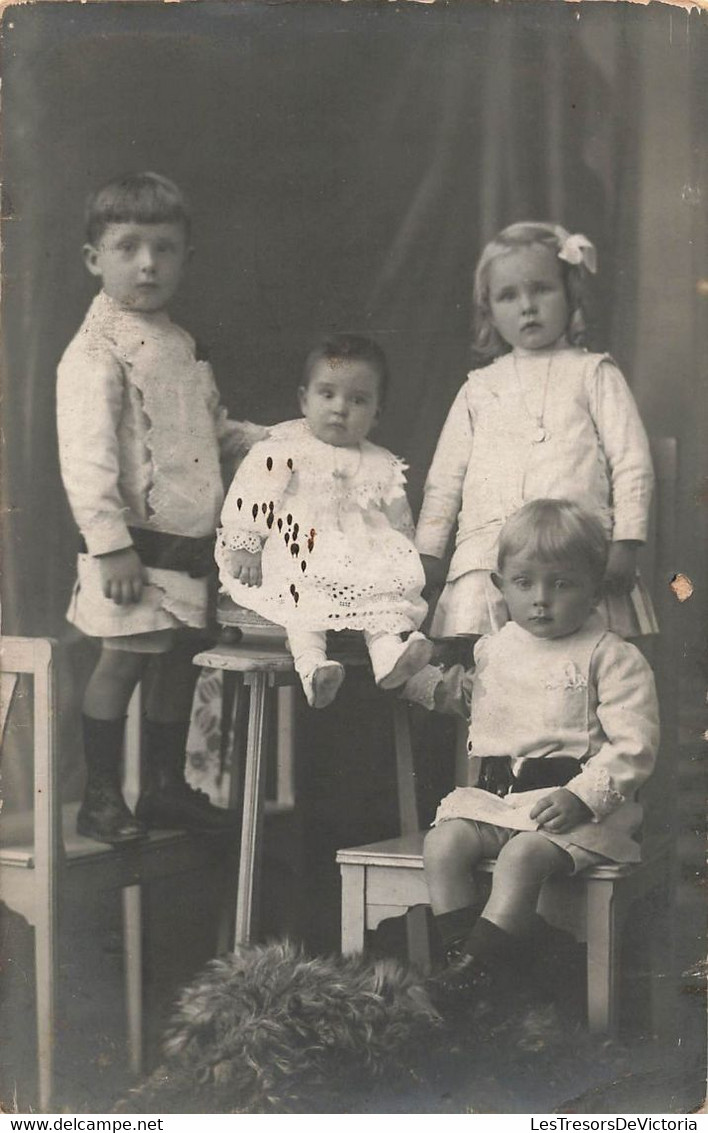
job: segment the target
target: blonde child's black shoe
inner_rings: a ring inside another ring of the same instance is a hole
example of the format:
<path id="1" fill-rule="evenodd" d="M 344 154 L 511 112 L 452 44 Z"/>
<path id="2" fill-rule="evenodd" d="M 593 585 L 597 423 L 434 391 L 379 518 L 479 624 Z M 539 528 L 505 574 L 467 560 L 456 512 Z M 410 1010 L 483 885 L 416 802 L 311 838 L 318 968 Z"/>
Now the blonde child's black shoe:
<path id="1" fill-rule="evenodd" d="M 136 818 L 151 829 L 177 829 L 206 834 L 226 834 L 235 832 L 237 824 L 237 812 L 213 805 L 206 793 L 189 785 L 185 780 L 186 744 L 189 721 L 164 723 L 145 720 L 144 727 L 146 754 L 146 780 L 136 806 Z"/>
<path id="2" fill-rule="evenodd" d="M 527 1008 L 537 1004 L 536 990 L 527 978 L 528 956 L 527 940 L 511 936 L 483 917 L 479 917 L 472 931 L 463 939 L 449 945 L 446 951 L 446 966 L 431 982 L 431 992 L 439 1009 L 450 1014 L 463 1014 L 473 1010 L 477 1014 L 485 1008 Z"/>
<path id="3" fill-rule="evenodd" d="M 479 959 L 464 950 L 464 945 L 450 947 L 446 952 L 446 960 L 444 968 L 431 978 L 428 985 L 430 995 L 436 1007 L 444 1017 L 468 1016 L 474 1010 L 478 1011 L 487 1005 L 497 1001 L 501 989 L 499 973 L 494 970 L 494 966 Z"/>
<path id="4" fill-rule="evenodd" d="M 146 829 L 129 810 L 123 798 L 120 785 L 120 772 L 125 726 L 125 718 L 106 720 L 97 719 L 83 714 L 82 719 L 84 753 L 87 771 L 87 782 L 83 800 L 77 816 L 77 832 L 81 835 L 109 845 L 122 845 L 145 837 Z"/>

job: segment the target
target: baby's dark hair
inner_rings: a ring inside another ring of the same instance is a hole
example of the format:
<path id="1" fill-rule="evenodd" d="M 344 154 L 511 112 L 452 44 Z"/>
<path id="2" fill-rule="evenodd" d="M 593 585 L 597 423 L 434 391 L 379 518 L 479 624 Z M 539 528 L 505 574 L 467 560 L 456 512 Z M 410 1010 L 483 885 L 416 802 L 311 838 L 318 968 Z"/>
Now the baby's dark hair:
<path id="1" fill-rule="evenodd" d="M 306 358 L 303 370 L 303 383 L 305 387 L 309 385 L 314 368 L 320 361 L 334 362 L 339 361 L 364 361 L 377 373 L 379 384 L 378 391 L 380 407 L 385 403 L 389 382 L 389 370 L 386 356 L 382 348 L 373 340 L 361 335 L 341 333 L 328 336 L 312 349 Z"/>
<path id="2" fill-rule="evenodd" d="M 501 572 L 508 557 L 522 553 L 545 563 L 573 564 L 589 571 L 593 581 L 599 585 L 604 577 L 609 549 L 608 541 L 600 520 L 570 500 L 541 498 L 527 503 L 506 521 L 500 535 L 498 554 L 498 567 Z"/>
<path id="3" fill-rule="evenodd" d="M 92 194 L 87 201 L 85 219 L 86 238 L 89 244 L 96 247 L 108 225 L 124 223 L 156 224 L 169 223 L 182 224 L 187 241 L 190 235 L 191 221 L 189 206 L 183 193 L 174 183 L 164 176 L 149 171 L 128 174 L 110 181 Z"/>
<path id="4" fill-rule="evenodd" d="M 480 358 L 490 360 L 508 352 L 511 348 L 492 324 L 489 297 L 489 278 L 491 264 L 495 259 L 527 246 L 539 244 L 548 248 L 557 256 L 568 234 L 560 226 L 543 222 L 519 222 L 506 227 L 484 247 L 476 268 L 473 292 L 473 351 Z M 570 344 L 580 346 L 585 344 L 587 327 L 586 295 L 588 271 L 584 263 L 569 263 L 559 257 L 559 264 L 568 302 L 569 314 L 566 336 Z"/>

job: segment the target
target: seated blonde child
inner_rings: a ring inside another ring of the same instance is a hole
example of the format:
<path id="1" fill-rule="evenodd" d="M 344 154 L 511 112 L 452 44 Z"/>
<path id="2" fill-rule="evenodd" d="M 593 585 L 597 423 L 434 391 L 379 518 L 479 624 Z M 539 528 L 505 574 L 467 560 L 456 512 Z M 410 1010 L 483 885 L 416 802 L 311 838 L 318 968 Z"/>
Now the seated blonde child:
<path id="1" fill-rule="evenodd" d="M 502 530 L 495 581 L 512 618 L 496 635 L 482 637 L 476 645 L 474 668 L 466 674 L 459 665 L 444 673 L 430 665 L 407 683 L 405 694 L 429 708 L 463 715 L 469 719 L 469 758 L 482 759 L 479 786 L 458 788 L 442 800 L 424 848 L 425 873 L 436 923 L 449 961 L 440 983 L 456 992 L 486 983 L 503 987 L 512 969 L 517 990 L 544 935 L 536 909 L 543 881 L 555 874 L 570 874 L 600 863 L 638 861 L 641 852 L 635 837 L 643 816 L 635 794 L 654 769 L 659 737 L 658 708 L 652 673 L 638 649 L 606 629 L 596 610 L 609 549 L 600 522 L 571 501 L 541 498 L 526 505 L 509 519 Z M 491 896 L 480 905 L 473 869 L 484 858 L 496 858 Z"/>

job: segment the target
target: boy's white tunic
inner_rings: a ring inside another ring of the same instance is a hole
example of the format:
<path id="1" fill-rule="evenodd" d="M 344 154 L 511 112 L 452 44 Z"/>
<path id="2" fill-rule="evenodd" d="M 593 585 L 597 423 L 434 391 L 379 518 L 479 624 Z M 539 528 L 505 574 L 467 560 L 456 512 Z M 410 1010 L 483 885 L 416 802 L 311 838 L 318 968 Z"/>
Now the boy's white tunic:
<path id="1" fill-rule="evenodd" d="M 230 488 L 222 515 L 222 530 L 216 553 L 221 583 L 237 604 L 250 608 L 278 624 L 315 631 L 351 629 L 400 634 L 418 628 L 428 607 L 420 594 L 425 581 L 419 557 L 412 542 L 413 524 L 405 493 L 404 463 L 388 451 L 365 440 L 355 447 L 337 447 L 318 440 L 304 419 L 273 426 L 268 439 L 254 446 L 241 465 Z M 261 550 L 263 582 L 260 587 L 246 587 L 230 575 L 223 548 Z"/>
<path id="2" fill-rule="evenodd" d="M 631 836 L 641 825 L 642 811 L 634 795 L 654 769 L 659 737 L 658 708 L 652 672 L 639 650 L 603 627 L 595 614 L 577 633 L 555 640 L 538 639 L 511 621 L 496 634 L 480 639 L 475 648 L 475 670 L 465 675 L 459 665 L 444 675 L 429 669 L 427 704 L 438 708 L 468 716 L 470 757 L 512 757 L 512 768 L 517 773 L 523 760 L 567 755 L 579 760 L 579 774 L 565 785 L 591 809 L 594 818 L 565 835 L 543 834 L 561 846 L 572 844 L 618 861 L 639 861 L 639 845 Z M 441 802 L 435 822 L 457 817 L 481 820 L 510 829 L 535 830 L 538 824 L 529 815 L 537 801 L 555 788 L 545 788 L 509 795 L 502 799 L 478 788 L 457 788 Z"/>
<path id="3" fill-rule="evenodd" d="M 223 498 L 220 459 L 243 451 L 266 431 L 251 425 L 227 421 L 209 363 L 196 360 L 194 340 L 163 312 L 151 314 L 127 311 L 102 291 L 93 301 L 81 327 L 63 355 L 58 368 L 57 409 L 60 460 L 63 480 L 73 513 L 89 552 L 79 556 L 78 580 L 67 616 L 84 632 L 98 636 L 117 636 L 185 625 L 199 627 L 205 624 L 207 582 L 178 571 L 147 568 L 148 584 L 139 603 L 119 606 L 102 595 L 97 556 L 131 546 L 129 526 L 195 538 L 214 534 Z"/>

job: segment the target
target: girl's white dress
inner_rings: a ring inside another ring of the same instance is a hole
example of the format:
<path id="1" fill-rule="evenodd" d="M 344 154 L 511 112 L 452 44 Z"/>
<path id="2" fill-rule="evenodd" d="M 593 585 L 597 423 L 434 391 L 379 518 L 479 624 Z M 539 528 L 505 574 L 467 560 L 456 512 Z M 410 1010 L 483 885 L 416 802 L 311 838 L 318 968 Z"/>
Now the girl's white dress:
<path id="1" fill-rule="evenodd" d="M 490 580 L 496 566 L 498 537 L 505 520 L 530 500 L 546 497 L 571 499 L 602 520 L 608 539 L 646 541 L 653 472 L 647 437 L 627 383 L 610 357 L 568 346 L 550 351 L 509 353 L 483 369 L 472 371 L 450 409 L 428 475 L 415 539 L 419 553 L 442 558 L 456 523 L 456 540 L 446 584 L 431 625 L 431 635 L 443 637 L 497 631 L 509 617 L 503 599 Z M 629 597 L 607 598 L 599 608 L 610 628 L 624 637 L 658 631 L 651 602 L 640 583 Z"/>
<path id="2" fill-rule="evenodd" d="M 642 810 L 634 795 L 654 770 L 659 738 L 658 704 L 651 669 L 637 648 L 606 629 L 595 612 L 577 633 L 555 640 L 538 639 L 512 621 L 495 634 L 483 637 L 475 645 L 475 668 L 467 674 L 459 665 L 444 673 L 429 666 L 406 685 L 406 695 L 432 709 L 461 715 L 469 720 L 468 750 L 471 759 L 509 757 L 515 775 L 526 760 L 564 756 L 578 760 L 578 773 L 565 786 L 588 806 L 593 817 L 563 836 L 541 830 L 545 837 L 572 852 L 573 847 L 620 862 L 640 860 L 640 845 L 632 836 L 641 826 Z M 555 788 L 536 789 L 500 797 L 473 786 L 455 789 L 439 806 L 435 823 L 455 818 L 477 819 L 510 830 L 537 830 L 537 824 L 529 815 L 535 804 Z"/>
<path id="3" fill-rule="evenodd" d="M 82 324 L 58 366 L 57 403 L 59 454 L 63 481 L 75 519 L 88 549 L 78 557 L 78 578 L 66 617 L 87 635 L 118 637 L 183 626 L 203 627 L 206 621 L 207 581 L 180 571 L 146 568 L 147 582 L 140 601 L 120 606 L 103 595 L 97 556 L 131 546 L 129 527 L 196 538 L 214 535 L 223 498 L 221 459 L 242 456 L 252 442 L 268 434 L 262 427 L 227 420 L 209 363 L 197 360 L 194 340 L 163 312 L 148 314 L 126 310 L 102 291 L 93 301 Z"/>
<path id="4" fill-rule="evenodd" d="M 425 581 L 420 559 L 412 540 L 414 526 L 405 493 L 405 464 L 387 450 L 365 440 L 357 447 L 336 447 L 316 439 L 304 418 L 272 427 L 268 440 L 254 445 L 235 475 L 224 505 L 216 555 L 223 587 L 237 604 L 253 610 L 279 625 L 316 631 L 349 629 L 396 634 L 416 630 L 428 609 L 420 594 Z M 261 551 L 263 583 L 258 587 L 245 586 L 230 575 L 224 549 Z"/>

